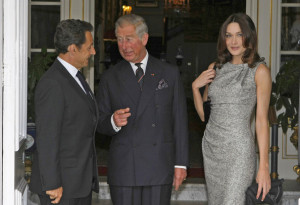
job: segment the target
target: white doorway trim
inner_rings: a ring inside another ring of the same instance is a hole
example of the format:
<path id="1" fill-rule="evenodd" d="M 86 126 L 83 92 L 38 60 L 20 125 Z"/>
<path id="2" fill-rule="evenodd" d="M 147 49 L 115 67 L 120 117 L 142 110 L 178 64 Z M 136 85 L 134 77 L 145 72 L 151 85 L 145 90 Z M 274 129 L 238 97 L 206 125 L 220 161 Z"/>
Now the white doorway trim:
<path id="1" fill-rule="evenodd" d="M 3 177 L 2 179 L 3 173 L 3 143 L 2 145 L 3 135 L 2 129 L 3 115 L 2 108 L 3 108 L 2 104 L 3 94 L 3 56 L 3 22 L 0 26 L 0 47 L 1 51 L 0 60 L 0 80 L 1 84 L 0 95 L 0 107 L 1 111 L 0 116 L 0 120 L 1 124 L 0 129 L 0 166 L 1 170 L 0 181 L 1 186 L 0 187 L 0 204 L 2 204 L 3 198 Z M 0 0 L 0 19 L 3 19 L 3 0 Z"/>
<path id="2" fill-rule="evenodd" d="M 3 0 L 3 16 L 2 20 L 3 26 L 3 46 L 2 50 L 3 54 L 3 81 L 3 102 L 2 111 L 3 119 L 2 123 L 3 127 L 3 182 L 2 187 L 6 187 L 3 190 L 3 205 L 26 205 L 27 184 L 24 181 L 24 143 L 26 139 L 27 109 L 27 54 L 28 40 L 27 36 L 28 30 L 28 1 L 10 0 Z"/>

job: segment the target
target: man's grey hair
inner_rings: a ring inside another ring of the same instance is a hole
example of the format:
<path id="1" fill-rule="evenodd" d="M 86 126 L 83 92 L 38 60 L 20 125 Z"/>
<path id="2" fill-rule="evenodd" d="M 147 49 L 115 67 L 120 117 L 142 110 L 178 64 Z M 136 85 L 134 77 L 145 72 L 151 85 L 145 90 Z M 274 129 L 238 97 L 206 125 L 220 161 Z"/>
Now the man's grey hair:
<path id="1" fill-rule="evenodd" d="M 129 25 L 133 25 L 135 27 L 136 31 L 136 33 L 141 40 L 143 36 L 146 33 L 148 33 L 148 27 L 143 17 L 133 14 L 128 14 L 130 15 L 126 15 L 119 17 L 115 24 L 115 34 L 117 34 L 117 30 L 120 26 L 121 27 Z"/>

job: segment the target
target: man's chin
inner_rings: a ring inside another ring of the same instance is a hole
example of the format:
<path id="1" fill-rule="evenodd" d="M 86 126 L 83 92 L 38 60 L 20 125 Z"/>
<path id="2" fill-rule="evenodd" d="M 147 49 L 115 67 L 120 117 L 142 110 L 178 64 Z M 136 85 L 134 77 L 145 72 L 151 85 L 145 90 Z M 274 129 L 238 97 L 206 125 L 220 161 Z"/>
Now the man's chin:
<path id="1" fill-rule="evenodd" d="M 124 58 L 125 60 L 129 62 L 134 62 L 132 60 L 134 59 L 131 58 Z"/>
<path id="2" fill-rule="evenodd" d="M 90 62 L 86 62 L 84 65 L 84 67 L 88 67 L 89 63 Z"/>
<path id="3" fill-rule="evenodd" d="M 132 62 L 134 58 L 132 57 L 134 56 L 128 55 L 123 55 L 122 57 L 127 61 Z"/>

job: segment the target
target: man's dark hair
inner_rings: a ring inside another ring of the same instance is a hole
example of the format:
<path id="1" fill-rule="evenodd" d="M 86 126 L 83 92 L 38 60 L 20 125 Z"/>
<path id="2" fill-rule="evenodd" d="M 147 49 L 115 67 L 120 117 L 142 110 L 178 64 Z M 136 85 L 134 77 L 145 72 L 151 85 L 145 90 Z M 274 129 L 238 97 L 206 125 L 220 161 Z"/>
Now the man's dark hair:
<path id="1" fill-rule="evenodd" d="M 92 32 L 93 30 L 93 26 L 89 23 L 84 21 L 72 19 L 68 19 L 62 21 L 57 25 L 56 30 L 54 37 L 54 43 L 56 50 L 57 54 L 69 52 L 68 51 L 68 46 L 74 44 L 80 49 L 82 44 L 84 44 L 86 40 L 85 35 L 86 31 Z"/>

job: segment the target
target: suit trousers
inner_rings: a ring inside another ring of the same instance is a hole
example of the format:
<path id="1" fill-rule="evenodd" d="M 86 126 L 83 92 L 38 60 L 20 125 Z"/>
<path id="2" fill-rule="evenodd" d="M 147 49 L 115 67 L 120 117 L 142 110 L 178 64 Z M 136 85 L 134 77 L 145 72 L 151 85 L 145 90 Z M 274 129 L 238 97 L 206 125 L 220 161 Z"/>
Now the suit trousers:
<path id="1" fill-rule="evenodd" d="M 170 205 L 170 201 L 172 189 L 172 184 L 166 184 L 168 185 L 146 186 L 110 186 L 110 192 L 113 204 L 114 205 Z"/>
<path id="2" fill-rule="evenodd" d="M 65 199 L 61 199 L 59 203 L 55 205 L 91 205 L 92 199 L 92 191 L 87 197 L 79 198 Z M 41 205 L 54 205 L 51 202 L 50 197 L 48 195 L 44 194 L 40 195 L 39 196 Z"/>

